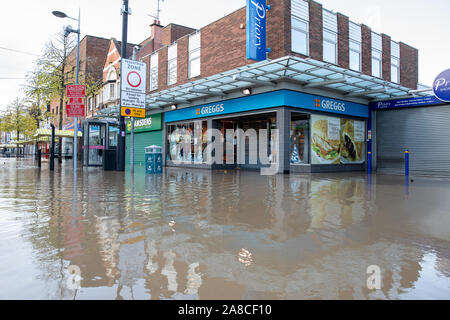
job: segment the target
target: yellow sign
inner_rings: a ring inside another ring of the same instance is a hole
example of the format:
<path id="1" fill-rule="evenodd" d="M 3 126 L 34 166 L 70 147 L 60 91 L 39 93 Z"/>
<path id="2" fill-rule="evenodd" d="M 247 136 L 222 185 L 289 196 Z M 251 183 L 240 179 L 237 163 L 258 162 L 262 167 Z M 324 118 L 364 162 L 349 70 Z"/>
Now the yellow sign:
<path id="1" fill-rule="evenodd" d="M 121 107 L 121 116 L 137 118 L 145 118 L 145 109 L 137 108 L 135 108 Z"/>

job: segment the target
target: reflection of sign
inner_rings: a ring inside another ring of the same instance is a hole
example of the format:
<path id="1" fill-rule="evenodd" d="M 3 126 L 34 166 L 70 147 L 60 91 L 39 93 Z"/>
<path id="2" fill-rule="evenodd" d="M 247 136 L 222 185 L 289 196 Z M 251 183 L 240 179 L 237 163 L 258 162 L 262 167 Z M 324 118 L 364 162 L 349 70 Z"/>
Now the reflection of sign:
<path id="1" fill-rule="evenodd" d="M 84 98 L 85 96 L 85 86 L 83 85 L 68 85 L 66 88 L 66 94 L 68 98 Z"/>
<path id="2" fill-rule="evenodd" d="M 266 56 L 267 51 L 266 46 L 266 0 L 247 0 L 247 19 L 246 23 L 247 29 L 247 59 L 255 60 L 259 61 L 266 60 Z"/>
<path id="3" fill-rule="evenodd" d="M 121 98 L 121 116 L 145 118 L 145 102 L 146 80 L 146 64 L 142 62 L 124 59 L 122 59 Z"/>
<path id="4" fill-rule="evenodd" d="M 448 69 L 440 74 L 435 80 L 433 84 L 433 91 L 436 97 L 440 100 L 444 102 L 450 102 L 450 69 Z"/>
<path id="5" fill-rule="evenodd" d="M 141 132 L 152 131 L 161 130 L 162 128 L 162 118 L 161 114 L 155 114 L 143 119 L 135 120 L 134 125 L 134 131 L 137 132 Z M 131 122 L 129 119 L 127 122 L 127 133 L 131 133 Z"/>

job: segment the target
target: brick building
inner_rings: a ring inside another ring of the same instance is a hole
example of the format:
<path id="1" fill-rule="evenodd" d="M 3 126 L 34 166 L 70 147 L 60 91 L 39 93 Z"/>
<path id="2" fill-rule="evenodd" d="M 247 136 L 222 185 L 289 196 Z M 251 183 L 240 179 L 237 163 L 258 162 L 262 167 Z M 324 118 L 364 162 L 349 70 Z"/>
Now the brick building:
<path id="1" fill-rule="evenodd" d="M 369 102 L 379 100 L 409 96 L 418 85 L 418 50 L 404 43 L 393 41 L 389 35 L 375 33 L 369 26 L 358 24 L 343 14 L 330 11 L 317 2 L 309 0 L 272 0 L 267 15 L 267 47 L 271 49 L 264 62 L 247 61 L 246 52 L 247 7 L 241 8 L 198 30 L 174 25 L 163 27 L 157 22 L 153 23 L 151 37 L 142 43 L 138 58 L 148 65 L 147 94 L 147 113 L 149 117 L 162 118 L 164 165 L 203 168 L 221 168 L 226 166 L 206 164 L 203 152 L 196 153 L 195 131 L 201 130 L 202 149 L 212 140 L 205 129 L 218 129 L 225 135 L 222 140 L 236 146 L 236 137 L 225 137 L 226 129 L 268 129 L 270 145 L 278 138 L 279 152 L 269 152 L 270 163 L 278 163 L 278 172 L 312 172 L 364 170 L 366 166 L 368 132 L 371 128 Z M 255 169 L 263 166 L 259 158 L 256 163 L 250 163 L 250 156 L 246 150 L 246 163 L 234 167 Z M 192 144 L 188 150 L 179 143 L 191 140 Z M 277 130 L 278 137 L 271 133 Z"/>
<path id="2" fill-rule="evenodd" d="M 102 77 L 105 60 L 111 40 L 89 35 L 86 35 L 80 42 L 80 63 L 79 68 L 80 82 L 82 85 L 86 78 L 88 77 L 94 81 L 101 81 Z M 76 48 L 68 55 L 65 73 L 68 81 L 66 84 L 74 84 L 75 80 L 76 66 L 76 57 L 77 53 Z M 59 111 L 60 105 L 59 96 L 50 102 L 50 111 L 54 117 L 53 123 L 57 128 L 59 125 Z M 66 103 L 64 103 L 63 118 L 63 127 L 70 125 L 73 120 L 66 117 L 65 107 Z"/>

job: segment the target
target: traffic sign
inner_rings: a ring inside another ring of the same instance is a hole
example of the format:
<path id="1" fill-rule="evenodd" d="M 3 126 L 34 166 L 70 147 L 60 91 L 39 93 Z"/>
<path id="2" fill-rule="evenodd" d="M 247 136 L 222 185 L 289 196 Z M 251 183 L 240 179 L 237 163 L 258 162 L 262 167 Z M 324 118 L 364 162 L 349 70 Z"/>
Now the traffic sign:
<path id="1" fill-rule="evenodd" d="M 66 94 L 68 98 L 84 98 L 85 96 L 85 86 L 83 85 L 68 85 L 66 88 Z"/>
<path id="2" fill-rule="evenodd" d="M 85 105 L 83 104 L 67 104 L 66 107 L 66 111 L 67 117 L 85 117 Z"/>
<path id="3" fill-rule="evenodd" d="M 137 108 L 122 107 L 121 110 L 121 115 L 125 117 L 141 118 L 145 118 L 145 109 Z"/>
<path id="4" fill-rule="evenodd" d="M 146 79 L 146 75 L 147 67 L 145 63 L 137 61 L 125 59 L 122 59 L 121 84 L 121 115 L 123 116 L 145 118 L 145 107 Z"/>

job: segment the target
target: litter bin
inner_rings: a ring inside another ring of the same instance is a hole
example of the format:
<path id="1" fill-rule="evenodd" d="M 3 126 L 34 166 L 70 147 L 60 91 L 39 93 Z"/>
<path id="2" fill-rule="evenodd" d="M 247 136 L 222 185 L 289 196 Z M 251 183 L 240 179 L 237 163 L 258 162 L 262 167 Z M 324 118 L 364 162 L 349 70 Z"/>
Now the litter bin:
<path id="1" fill-rule="evenodd" d="M 162 173 L 162 147 L 154 145 L 150 146 L 145 148 L 145 157 L 146 173 L 149 174 L 158 174 Z"/>

